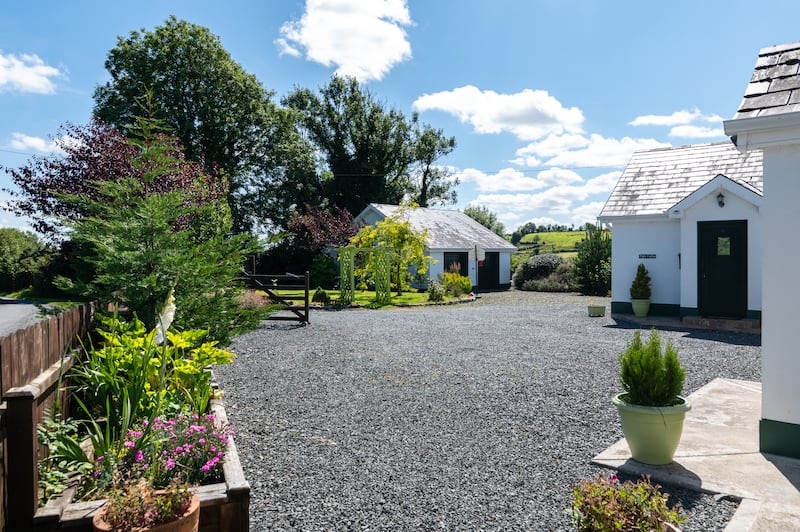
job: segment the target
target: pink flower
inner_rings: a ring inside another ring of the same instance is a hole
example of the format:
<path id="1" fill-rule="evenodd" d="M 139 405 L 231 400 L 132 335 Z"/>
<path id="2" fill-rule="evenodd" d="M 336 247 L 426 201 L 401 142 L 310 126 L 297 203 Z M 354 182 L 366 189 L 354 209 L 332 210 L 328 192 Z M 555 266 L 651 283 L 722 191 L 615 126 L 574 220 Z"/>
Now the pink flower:
<path id="1" fill-rule="evenodd" d="M 201 468 L 202 471 L 206 471 L 207 472 L 210 468 L 208 464 L 204 464 Z"/>
<path id="2" fill-rule="evenodd" d="M 136 456 L 135 458 L 137 462 L 143 460 L 143 454 L 141 450 L 139 450 L 136 452 Z"/>
<path id="3" fill-rule="evenodd" d="M 98 462 L 102 462 L 104 460 L 104 456 L 102 455 L 101 455 L 96 458 L 96 459 Z"/>
<path id="4" fill-rule="evenodd" d="M 204 444 L 206 442 L 205 438 L 200 438 L 198 441 L 199 444 Z"/>
<path id="5" fill-rule="evenodd" d="M 123 445 L 126 447 L 131 448 L 133 448 L 135 445 L 135 443 L 131 441 L 125 441 Z"/>
<path id="6" fill-rule="evenodd" d="M 173 469 L 175 466 L 175 462 L 172 458 L 168 458 L 166 462 L 165 467 L 168 469 Z"/>

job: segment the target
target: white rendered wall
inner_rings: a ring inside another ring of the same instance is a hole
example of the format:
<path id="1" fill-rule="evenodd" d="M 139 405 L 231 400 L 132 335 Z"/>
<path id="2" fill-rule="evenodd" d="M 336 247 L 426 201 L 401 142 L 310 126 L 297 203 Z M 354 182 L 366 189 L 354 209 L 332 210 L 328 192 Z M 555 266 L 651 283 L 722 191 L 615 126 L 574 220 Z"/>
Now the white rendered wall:
<path id="1" fill-rule="evenodd" d="M 678 254 L 680 250 L 680 225 L 678 220 L 663 219 L 665 220 L 647 221 L 627 221 L 614 220 L 612 227 L 612 301 L 621 302 L 630 302 L 629 290 L 639 264 L 644 264 L 650 274 L 652 291 L 651 304 L 680 304 L 680 276 L 678 266 Z M 648 255 L 655 255 L 655 258 L 639 258 L 639 254 Z"/>
<path id="2" fill-rule="evenodd" d="M 797 382 L 800 375 L 800 350 L 797 338 L 797 304 L 800 299 L 800 283 L 797 278 L 800 250 L 798 243 L 796 222 L 800 197 L 800 146 L 794 146 L 764 149 L 764 183 L 763 224 L 764 244 L 762 338 L 762 418 L 800 425 L 800 387 Z"/>
<path id="3" fill-rule="evenodd" d="M 748 293 L 747 310 L 762 310 L 762 302 L 763 228 L 761 214 L 756 206 L 723 189 L 725 207 L 719 207 L 716 197 L 716 191 L 710 194 L 685 211 L 685 216 L 681 221 L 681 251 L 682 265 L 680 274 L 681 286 L 680 303 L 683 308 L 698 308 L 698 291 L 697 222 L 709 221 L 747 220 L 748 272 Z"/>

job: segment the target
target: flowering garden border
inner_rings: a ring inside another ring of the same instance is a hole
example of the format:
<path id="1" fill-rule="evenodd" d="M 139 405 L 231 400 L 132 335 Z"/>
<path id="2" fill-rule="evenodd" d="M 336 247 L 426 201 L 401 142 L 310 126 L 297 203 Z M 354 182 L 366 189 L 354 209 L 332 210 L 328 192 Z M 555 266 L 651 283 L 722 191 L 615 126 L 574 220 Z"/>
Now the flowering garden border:
<path id="1" fill-rule="evenodd" d="M 249 514 L 250 486 L 245 478 L 233 437 L 231 437 L 227 447 L 223 465 L 224 481 L 195 488 L 201 502 L 199 532 L 209 532 L 218 530 L 245 532 L 249 531 Z M 92 516 L 105 504 L 105 500 L 72 503 L 75 488 L 68 488 L 60 495 L 53 498 L 43 507 L 38 509 L 33 519 L 33 530 L 44 532 L 66 530 L 77 532 L 92 532 Z M 211 409 L 217 423 L 221 425 L 229 422 L 221 399 L 214 399 L 211 403 Z"/>

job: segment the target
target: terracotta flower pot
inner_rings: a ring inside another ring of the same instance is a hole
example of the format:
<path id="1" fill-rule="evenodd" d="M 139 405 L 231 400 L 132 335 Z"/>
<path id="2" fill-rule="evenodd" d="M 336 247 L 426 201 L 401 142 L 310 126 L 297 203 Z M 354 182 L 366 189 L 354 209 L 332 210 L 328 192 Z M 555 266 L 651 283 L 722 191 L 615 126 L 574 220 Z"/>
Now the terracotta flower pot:
<path id="1" fill-rule="evenodd" d="M 184 515 L 176 520 L 165 523 L 149 528 L 133 529 L 138 532 L 198 532 L 200 509 L 200 500 L 198 494 L 193 494 L 191 500 L 189 508 Z M 95 532 L 110 532 L 114 530 L 110 524 L 105 521 L 105 509 L 101 508 L 94 516 L 92 521 Z"/>

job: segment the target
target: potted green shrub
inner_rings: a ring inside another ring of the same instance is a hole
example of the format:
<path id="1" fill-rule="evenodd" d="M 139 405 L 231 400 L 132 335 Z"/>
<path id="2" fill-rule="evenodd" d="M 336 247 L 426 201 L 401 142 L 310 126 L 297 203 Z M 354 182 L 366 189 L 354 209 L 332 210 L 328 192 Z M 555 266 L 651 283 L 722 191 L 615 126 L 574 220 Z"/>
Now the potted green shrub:
<path id="1" fill-rule="evenodd" d="M 635 277 L 630 288 L 630 295 L 632 308 L 635 316 L 640 317 L 647 316 L 650 307 L 651 287 L 651 280 L 648 271 L 644 264 L 639 263 Z"/>
<path id="2" fill-rule="evenodd" d="M 651 465 L 662 465 L 671 463 L 680 440 L 685 416 L 692 406 L 681 394 L 685 380 L 685 371 L 681 365 L 674 347 L 668 342 L 662 354 L 659 332 L 652 328 L 647 344 L 643 343 L 639 331 L 635 332 L 634 337 L 625 350 L 619 354 L 619 378 L 624 391 L 612 398 L 620 414 L 623 432 L 634 460 Z"/>

